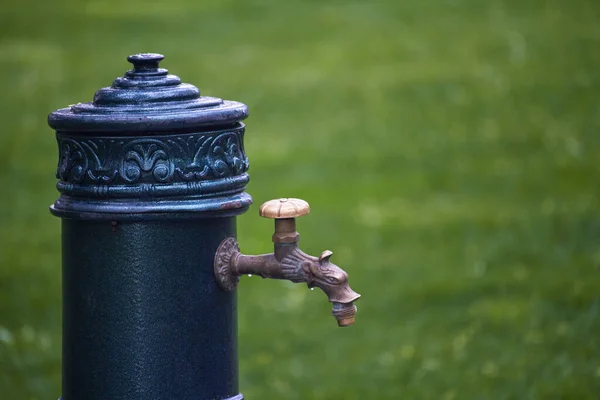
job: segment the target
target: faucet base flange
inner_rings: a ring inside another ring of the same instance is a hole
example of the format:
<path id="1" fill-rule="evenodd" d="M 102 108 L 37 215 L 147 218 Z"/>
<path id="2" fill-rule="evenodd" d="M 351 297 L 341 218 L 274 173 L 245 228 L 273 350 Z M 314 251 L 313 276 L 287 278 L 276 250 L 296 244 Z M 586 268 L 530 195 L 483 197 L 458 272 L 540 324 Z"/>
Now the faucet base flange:
<path id="1" fill-rule="evenodd" d="M 240 278 L 236 275 L 232 269 L 232 265 L 231 260 L 234 255 L 239 254 L 240 250 L 239 246 L 235 238 L 231 237 L 227 237 L 221 242 L 215 254 L 214 265 L 215 278 L 220 288 L 225 291 L 231 291 L 235 290 L 239 282 Z"/>

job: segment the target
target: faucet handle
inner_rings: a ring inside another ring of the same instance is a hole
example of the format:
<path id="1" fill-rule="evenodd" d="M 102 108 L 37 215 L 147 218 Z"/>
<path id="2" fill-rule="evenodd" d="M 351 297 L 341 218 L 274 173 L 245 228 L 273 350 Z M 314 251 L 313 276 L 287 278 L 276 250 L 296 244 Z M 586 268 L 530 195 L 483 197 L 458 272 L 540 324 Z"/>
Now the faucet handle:
<path id="1" fill-rule="evenodd" d="M 278 199 L 270 200 L 260 205 L 259 213 L 261 217 L 275 219 L 286 219 L 299 217 L 308 214 L 310 211 L 310 207 L 308 203 L 302 199 L 290 198 L 282 198 Z"/>

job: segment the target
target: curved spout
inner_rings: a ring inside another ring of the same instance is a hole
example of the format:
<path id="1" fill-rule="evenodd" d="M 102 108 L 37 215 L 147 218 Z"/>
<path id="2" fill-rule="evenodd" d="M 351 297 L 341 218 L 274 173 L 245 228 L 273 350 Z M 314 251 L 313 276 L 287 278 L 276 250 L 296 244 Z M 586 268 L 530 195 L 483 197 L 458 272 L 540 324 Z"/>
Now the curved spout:
<path id="1" fill-rule="evenodd" d="M 329 262 L 330 253 L 327 258 L 321 259 L 306 254 L 296 247 L 278 262 L 273 253 L 255 256 L 250 256 L 239 253 L 232 258 L 233 274 L 240 276 L 245 274 L 256 275 L 266 278 L 289 280 L 296 283 L 305 282 L 309 288 L 318 287 L 327 295 L 330 302 L 343 303 L 349 303 L 358 299 L 360 295 L 352 290 L 348 283 L 348 274 L 336 265 Z"/>
<path id="2" fill-rule="evenodd" d="M 332 252 L 328 251 L 323 252 L 319 258 L 307 254 L 300 250 L 295 244 L 277 245 L 274 253 L 253 256 L 241 254 L 234 238 L 226 238 L 218 250 L 215 259 L 215 270 L 217 279 L 223 288 L 236 286 L 240 275 L 257 275 L 265 278 L 289 280 L 296 283 L 305 282 L 309 288 L 318 287 L 327 295 L 329 301 L 333 303 L 332 315 L 336 318 L 339 326 L 349 326 L 355 322 L 354 317 L 357 309 L 354 303 L 361 295 L 352 290 L 348 283 L 348 274 L 336 265 L 330 262 Z"/>

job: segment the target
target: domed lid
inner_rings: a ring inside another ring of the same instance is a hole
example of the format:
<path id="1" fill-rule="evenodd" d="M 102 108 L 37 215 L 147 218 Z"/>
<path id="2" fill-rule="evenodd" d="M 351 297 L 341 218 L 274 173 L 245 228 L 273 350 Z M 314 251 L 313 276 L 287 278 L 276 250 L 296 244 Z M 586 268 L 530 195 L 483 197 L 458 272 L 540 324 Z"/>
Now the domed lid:
<path id="1" fill-rule="evenodd" d="M 133 70 L 127 71 L 124 76 L 116 79 L 111 87 L 102 88 L 96 92 L 93 102 L 75 104 L 68 108 L 59 109 L 49 115 L 48 122 L 51 127 L 60 131 L 122 131 L 127 133 L 144 131 L 148 132 L 189 129 L 219 125 L 227 125 L 241 121 L 248 116 L 247 106 L 241 103 L 212 97 L 201 97 L 199 89 L 190 84 L 183 83 L 179 77 L 169 74 L 167 70 L 158 66 L 164 55 L 151 53 L 131 55 L 126 59 L 133 64 Z"/>

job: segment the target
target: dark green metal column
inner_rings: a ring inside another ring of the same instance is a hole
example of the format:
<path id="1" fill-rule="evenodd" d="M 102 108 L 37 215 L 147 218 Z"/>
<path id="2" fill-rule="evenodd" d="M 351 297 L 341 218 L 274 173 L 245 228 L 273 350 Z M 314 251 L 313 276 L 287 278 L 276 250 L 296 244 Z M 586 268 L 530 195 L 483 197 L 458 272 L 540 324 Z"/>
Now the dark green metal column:
<path id="1" fill-rule="evenodd" d="M 222 240 L 235 235 L 235 216 L 246 211 L 252 200 L 246 192 L 248 163 L 243 144 L 245 128 L 241 122 L 247 115 L 247 107 L 242 103 L 201 96 L 199 90 L 157 66 L 163 56 L 155 54 L 138 54 L 128 58 L 135 66 L 110 87 L 99 89 L 91 103 L 78 103 L 50 114 L 49 123 L 56 131 L 59 150 L 57 174 L 60 197 L 51 207 L 51 213 L 62 218 L 63 273 L 63 400 L 203 400 L 242 399 L 238 386 L 236 294 L 219 289 L 214 277 L 213 264 L 216 249 Z"/>
<path id="2" fill-rule="evenodd" d="M 136 399 L 153 400 L 176 399 L 221 399 L 235 396 L 238 392 L 236 309 L 235 292 L 223 292 L 215 283 L 212 266 L 215 250 L 222 239 L 236 234 L 234 217 L 181 221 L 125 222 L 113 225 L 108 221 L 86 221 L 66 219 L 62 222 L 63 248 L 63 396 L 64 400 L 76 399 Z"/>

